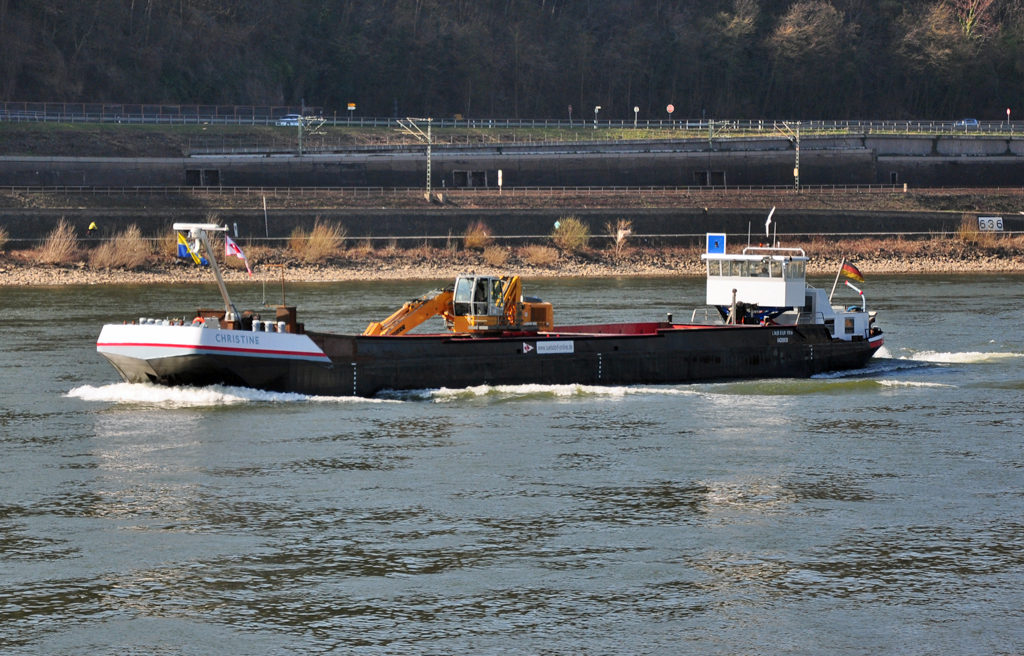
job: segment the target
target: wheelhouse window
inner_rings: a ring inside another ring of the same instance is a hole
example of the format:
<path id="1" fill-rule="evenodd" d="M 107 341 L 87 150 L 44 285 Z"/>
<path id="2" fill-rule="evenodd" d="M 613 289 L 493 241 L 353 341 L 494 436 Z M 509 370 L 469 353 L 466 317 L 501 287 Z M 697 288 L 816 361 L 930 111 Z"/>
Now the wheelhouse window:
<path id="1" fill-rule="evenodd" d="M 454 302 L 454 314 L 457 316 L 466 316 L 472 314 L 472 299 L 473 279 L 469 278 L 459 278 L 456 286 Z"/>
<path id="2" fill-rule="evenodd" d="M 476 282 L 473 299 L 473 314 L 479 316 L 484 316 L 488 314 L 488 287 L 486 279 L 480 278 Z"/>

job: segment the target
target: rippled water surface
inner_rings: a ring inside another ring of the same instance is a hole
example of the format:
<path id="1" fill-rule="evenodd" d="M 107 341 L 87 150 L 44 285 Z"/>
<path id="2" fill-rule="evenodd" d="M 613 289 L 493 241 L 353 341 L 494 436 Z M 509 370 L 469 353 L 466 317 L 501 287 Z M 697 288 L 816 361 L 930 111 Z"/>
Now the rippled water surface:
<path id="1" fill-rule="evenodd" d="M 864 371 L 810 379 L 649 388 L 527 387 L 433 390 L 361 400 L 280 395 L 230 388 L 174 389 L 122 384 L 93 347 L 101 324 L 144 316 L 183 316 L 218 301 L 214 287 L 93 287 L 0 290 L 0 652 L 22 654 L 559 653 L 980 653 L 1020 653 L 1024 648 L 1024 338 L 1021 328 L 1023 276 L 869 277 L 865 293 L 888 337 L 885 351 Z M 704 281 L 689 279 L 527 281 L 527 292 L 553 302 L 558 322 L 680 318 L 702 303 Z M 290 285 L 288 294 L 312 329 L 357 330 L 430 287 L 421 283 Z M 239 306 L 260 304 L 263 290 L 257 285 L 235 289 Z"/>

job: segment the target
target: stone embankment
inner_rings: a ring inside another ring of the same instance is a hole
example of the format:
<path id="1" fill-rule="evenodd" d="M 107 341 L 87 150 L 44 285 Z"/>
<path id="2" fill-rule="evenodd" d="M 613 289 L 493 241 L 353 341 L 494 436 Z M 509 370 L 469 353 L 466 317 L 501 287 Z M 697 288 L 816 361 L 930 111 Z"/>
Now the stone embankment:
<path id="1" fill-rule="evenodd" d="M 528 278 L 653 276 L 700 276 L 705 273 L 697 250 L 691 249 L 653 249 L 644 251 L 634 250 L 616 257 L 606 253 L 588 256 L 563 256 L 550 266 L 539 266 L 512 259 L 500 266 L 488 265 L 479 254 L 469 252 L 443 253 L 433 257 L 409 257 L 402 252 L 356 257 L 337 257 L 323 264 L 305 265 L 294 261 L 286 263 L 286 279 L 290 282 L 314 282 L 376 280 L 450 280 L 460 273 L 515 274 Z M 93 269 L 83 263 L 65 266 L 31 264 L 14 257 L 0 258 L 0 286 L 51 285 L 210 283 L 213 279 L 210 271 L 184 263 L 160 263 L 133 271 Z M 901 254 L 883 252 L 854 254 L 850 257 L 864 274 L 939 274 L 1024 273 L 1024 255 L 1018 252 L 976 252 L 965 248 L 955 252 Z M 234 267 L 224 272 L 229 283 L 279 280 L 280 269 L 256 264 L 253 277 Z M 841 256 L 831 253 L 816 257 L 812 247 L 807 248 L 812 260 L 807 272 L 812 275 L 830 275 L 838 269 Z M 268 258 L 279 262 L 288 258 Z"/>

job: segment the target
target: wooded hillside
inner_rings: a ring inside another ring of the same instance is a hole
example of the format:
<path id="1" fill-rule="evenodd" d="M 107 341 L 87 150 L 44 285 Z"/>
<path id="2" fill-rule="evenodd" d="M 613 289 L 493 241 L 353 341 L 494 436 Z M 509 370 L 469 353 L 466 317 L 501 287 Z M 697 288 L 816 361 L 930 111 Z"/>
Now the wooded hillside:
<path id="1" fill-rule="evenodd" d="M 594 105 L 602 105 L 600 118 L 633 118 L 633 105 L 640 106 L 640 118 L 666 118 L 665 105 L 674 103 L 677 117 L 835 119 L 852 118 L 1004 119 L 1007 106 L 1020 118 L 1024 109 L 1024 0 L 551 0 L 0 0 L 0 100 L 204 104 L 297 104 L 301 100 L 343 114 L 346 102 L 356 102 L 360 116 L 406 115 L 565 118 L 570 104 L 575 118 L 593 118 Z"/>

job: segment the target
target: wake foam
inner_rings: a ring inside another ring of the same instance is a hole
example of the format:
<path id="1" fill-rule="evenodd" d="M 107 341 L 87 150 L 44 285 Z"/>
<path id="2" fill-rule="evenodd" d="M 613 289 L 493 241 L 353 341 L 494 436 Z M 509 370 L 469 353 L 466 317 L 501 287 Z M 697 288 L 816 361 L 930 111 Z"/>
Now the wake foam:
<path id="1" fill-rule="evenodd" d="M 899 359 L 923 362 L 946 364 L 965 364 L 997 362 L 1012 358 L 1024 357 L 1023 353 L 1003 352 L 949 352 L 921 351 L 908 356 L 903 356 Z"/>
<path id="2" fill-rule="evenodd" d="M 879 380 L 878 384 L 884 387 L 923 387 L 946 388 L 955 388 L 955 385 L 928 382 L 914 381 L 886 380 Z"/>
<path id="3" fill-rule="evenodd" d="M 636 387 L 618 386 L 594 386 L 574 384 L 560 385 L 525 384 L 521 385 L 476 386 L 459 389 L 446 388 L 417 390 L 406 392 L 385 392 L 388 397 L 431 401 L 441 403 L 461 399 L 484 397 L 524 398 L 528 397 L 547 398 L 608 397 L 623 397 L 635 395 L 664 395 L 669 396 L 700 395 L 699 390 L 667 387 L 640 386 Z"/>
<path id="4" fill-rule="evenodd" d="M 355 402 L 384 403 L 389 401 L 385 399 L 350 397 L 311 396 L 302 394 L 270 392 L 248 388 L 216 385 L 205 387 L 168 387 L 145 383 L 118 383 L 97 387 L 86 385 L 72 389 L 64 396 L 89 401 L 131 404 L 156 405 L 170 407 L 221 406 L 254 403 L 351 403 Z"/>
<path id="5" fill-rule="evenodd" d="M 924 368 L 929 366 L 929 362 L 911 360 L 900 358 L 885 358 L 875 355 L 864 368 L 858 369 L 829 372 L 813 375 L 811 379 L 829 379 L 859 377 L 872 377 L 898 371 Z"/>

